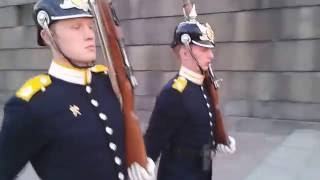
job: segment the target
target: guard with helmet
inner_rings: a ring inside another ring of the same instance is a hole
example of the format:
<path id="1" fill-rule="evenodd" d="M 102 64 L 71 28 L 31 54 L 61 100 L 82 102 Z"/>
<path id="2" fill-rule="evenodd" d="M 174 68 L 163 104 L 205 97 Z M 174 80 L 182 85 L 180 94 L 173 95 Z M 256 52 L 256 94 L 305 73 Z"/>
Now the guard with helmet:
<path id="1" fill-rule="evenodd" d="M 211 162 L 212 158 L 212 153 L 215 152 L 214 146 L 213 127 L 215 124 L 215 115 L 210 108 L 212 105 L 209 99 L 208 91 L 203 84 L 205 78 L 204 73 L 208 70 L 214 55 L 212 50 L 215 46 L 214 37 L 214 32 L 208 23 L 203 24 L 194 19 L 188 21 L 184 21 L 178 24 L 174 32 L 173 40 L 171 46 L 181 65 L 178 74 L 169 81 L 164 87 L 156 99 L 156 103 L 150 119 L 149 125 L 145 135 L 145 141 L 148 155 L 155 161 L 161 155 L 158 173 L 158 180 L 175 180 L 179 179 L 188 180 L 211 180 L 212 172 Z M 234 138 L 229 136 L 229 145 L 217 144 L 217 150 L 230 154 L 235 152 L 236 146 Z M 194 8 L 192 14 L 196 14 Z"/>

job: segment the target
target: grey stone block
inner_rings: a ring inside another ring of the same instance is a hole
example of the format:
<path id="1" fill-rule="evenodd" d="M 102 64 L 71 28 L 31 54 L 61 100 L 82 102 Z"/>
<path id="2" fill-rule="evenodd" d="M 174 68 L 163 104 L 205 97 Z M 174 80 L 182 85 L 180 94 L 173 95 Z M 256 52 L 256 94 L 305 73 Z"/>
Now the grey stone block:
<path id="1" fill-rule="evenodd" d="M 220 91 L 223 97 L 227 99 L 236 99 L 241 100 L 245 99 L 250 100 L 273 101 L 282 101 L 301 102 L 316 103 L 320 102 L 320 96 L 317 90 L 320 86 L 320 79 L 319 73 L 315 72 L 295 73 L 295 72 L 273 73 L 275 72 L 238 72 L 233 71 L 229 72 L 218 72 L 217 75 L 218 77 L 223 78 L 224 82 L 222 87 Z"/>
<path id="2" fill-rule="evenodd" d="M 6 103 L 8 99 L 13 95 L 14 95 L 15 92 L 13 91 L 0 91 L 0 105 L 5 103 L 5 101 Z"/>
<path id="3" fill-rule="evenodd" d="M 139 117 L 139 121 L 142 132 L 144 134 L 148 126 L 149 120 L 151 113 L 152 112 L 146 111 L 137 111 L 137 116 Z"/>
<path id="4" fill-rule="evenodd" d="M 307 121 L 311 121 L 320 122 L 320 114 L 319 112 L 320 104 L 316 103 L 315 104 L 311 103 L 286 102 L 258 101 L 239 100 L 239 101 L 234 100 L 224 101 L 223 109 L 223 113 L 227 116 L 232 116 L 255 117 L 259 118 L 282 119 L 298 120 Z"/>
<path id="5" fill-rule="evenodd" d="M 33 15 L 33 5 L 35 4 L 31 3 L 33 4 L 25 4 L 17 6 L 16 6 L 18 11 L 19 21 L 19 25 L 28 26 L 35 25 L 32 15 Z"/>
<path id="6" fill-rule="evenodd" d="M 310 130 L 314 130 L 316 131 L 320 130 L 320 124 L 319 122 L 315 122 L 299 120 L 274 119 L 270 118 L 249 117 L 231 116 L 224 116 L 224 121 L 226 128 L 230 134 L 232 134 L 236 132 L 239 132 L 251 134 L 251 133 L 256 134 L 264 134 L 271 137 L 274 136 L 285 136 L 285 137 L 290 135 L 295 131 L 306 129 L 312 131 Z"/>
<path id="7" fill-rule="evenodd" d="M 0 70 L 9 70 L 7 69 L 16 70 L 22 70 L 26 69 L 39 70 L 49 69 L 48 68 L 52 59 L 50 51 L 47 49 L 42 49 L 38 48 L 40 49 L 16 49 L 4 50 L 0 51 L 1 56 L 0 57 Z"/>
<path id="8" fill-rule="evenodd" d="M 219 42 L 242 41 L 269 41 L 319 38 L 320 36 L 319 32 L 320 24 L 316 22 L 320 12 L 320 7 L 306 7 L 290 9 L 275 9 L 259 11 L 249 11 L 228 13 L 204 15 L 199 17 L 200 20 L 207 21 L 211 24 L 213 24 L 216 31 L 216 41 Z M 160 18 L 138 19 L 123 21 L 123 27 L 126 40 L 129 45 L 142 45 L 165 44 L 169 44 L 171 40 L 174 29 L 178 22 L 182 21 L 183 17 L 167 17 L 165 18 Z"/>
<path id="9" fill-rule="evenodd" d="M 17 5 L 21 5 L 34 3 L 38 0 L 4 0 L 0 1 L 0 7 L 11 6 Z"/>
<path id="10" fill-rule="evenodd" d="M 135 98 L 136 101 L 135 106 L 136 110 L 143 111 L 152 111 L 154 107 L 156 99 L 156 97 L 154 96 L 140 96 L 139 95 L 135 96 Z"/>
<path id="11" fill-rule="evenodd" d="M 177 70 L 179 66 L 179 60 L 175 58 L 175 56 L 172 50 L 169 46 L 159 46 L 155 45 L 157 46 L 129 46 L 127 47 L 128 51 L 128 56 L 130 60 L 132 63 L 134 70 L 166 70 L 164 71 L 173 70 Z"/>
<path id="12" fill-rule="evenodd" d="M 226 0 L 222 1 L 218 0 L 202 0 L 200 1 L 192 1 L 196 3 L 197 10 L 199 14 L 210 13 L 218 13 L 234 11 L 242 11 L 256 9 L 277 8 L 294 7 L 301 6 L 320 5 L 319 1 L 315 0 L 294 0 L 296 1 L 288 0 L 266 0 L 262 1 L 252 0 Z M 182 15 L 182 1 L 178 1 L 164 0 L 160 1 L 140 0 L 138 4 L 136 1 L 124 0 L 115 1 L 116 6 L 119 12 L 119 16 L 122 18 L 142 18 L 160 16 L 169 16 Z"/>
<path id="13" fill-rule="evenodd" d="M 18 26 L 20 27 L 4 28 L 0 29 L 0 49 L 8 49 L 27 48 L 34 48 L 38 47 L 37 44 L 37 31 L 35 26 Z"/>
<path id="14" fill-rule="evenodd" d="M 217 46 L 214 52 L 215 57 L 213 61 L 213 64 L 216 70 L 225 71 L 284 71 L 315 71 L 320 69 L 320 61 L 317 60 L 320 55 L 320 40 L 299 40 L 297 41 L 263 42 L 230 43 L 217 43 Z M 155 45 L 153 46 L 128 46 L 128 56 L 132 63 L 134 70 L 140 71 L 152 70 L 171 71 L 178 70 L 180 62 L 175 56 L 170 47 L 166 45 L 159 46 Z"/>
<path id="15" fill-rule="evenodd" d="M 15 91 L 23 85 L 25 81 L 32 77 L 37 75 L 39 74 L 46 73 L 43 71 L 0 71 L 0 90 L 11 91 Z"/>
<path id="16" fill-rule="evenodd" d="M 245 99 L 249 100 L 272 101 L 284 101 L 301 102 L 316 103 L 320 102 L 320 96 L 317 90 L 320 86 L 320 79 L 318 73 L 289 73 L 245 72 L 223 71 L 217 73 L 217 76 L 223 79 L 223 85 L 220 91 L 222 98 L 228 100 L 232 99 L 235 100 L 241 100 Z M 177 74 L 177 72 L 143 71 L 135 72 L 140 84 L 136 89 L 136 95 L 148 95 L 153 96 L 158 94 L 166 82 Z"/>
<path id="17" fill-rule="evenodd" d="M 25 5 L 10 6 L 2 7 L 0 5 L 0 28 L 9 27 L 19 26 L 34 25 L 33 19 L 32 18 L 33 4 L 27 4 Z"/>
<path id="18" fill-rule="evenodd" d="M 215 59 L 213 63 L 216 70 L 247 71 L 315 71 L 320 69 L 320 62 L 317 57 L 320 51 L 320 40 L 299 40 L 297 41 L 289 41 L 267 42 L 259 42 L 237 43 L 218 43 L 215 51 Z"/>
<path id="19" fill-rule="evenodd" d="M 302 7 L 304 8 L 284 9 L 275 9 L 263 11 L 233 12 L 233 13 L 208 15 L 200 16 L 200 19 L 208 21 L 215 26 L 217 37 L 217 42 L 244 41 L 251 41 L 264 40 L 271 41 L 289 39 L 307 39 L 320 37 L 318 31 L 320 27 L 316 20 L 320 12 L 320 7 Z M 165 18 L 137 19 L 135 20 L 123 21 L 123 27 L 127 42 L 129 45 L 164 44 L 169 44 L 172 38 L 172 33 L 176 24 L 183 19 L 180 17 L 169 17 Z M 33 26 L 27 27 L 19 27 L 7 29 L 0 29 L 0 48 L 10 48 L 37 47 L 35 42 L 36 38 L 36 28 Z M 296 20 L 300 18 L 300 22 Z"/>
<path id="20" fill-rule="evenodd" d="M 18 15 L 17 8 L 13 6 L 8 6 L 10 7 L 0 8 L 0 28 L 4 27 L 8 27 L 17 26 L 19 21 L 18 19 Z"/>
<path id="21" fill-rule="evenodd" d="M 175 72 L 166 72 L 156 71 L 152 72 L 150 71 L 147 71 L 143 72 L 135 72 L 135 74 L 139 83 L 138 87 L 135 90 L 135 94 L 138 95 L 143 96 L 141 95 L 153 96 L 157 95 L 160 91 L 161 89 L 169 79 L 174 77 L 177 73 Z"/>

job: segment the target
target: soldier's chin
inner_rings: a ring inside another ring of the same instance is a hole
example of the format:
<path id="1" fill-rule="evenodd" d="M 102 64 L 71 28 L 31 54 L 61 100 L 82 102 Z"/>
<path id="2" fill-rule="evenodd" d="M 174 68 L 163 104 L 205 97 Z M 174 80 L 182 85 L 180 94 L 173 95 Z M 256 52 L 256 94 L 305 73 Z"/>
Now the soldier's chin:
<path id="1" fill-rule="evenodd" d="M 87 63 L 91 62 L 96 60 L 96 55 L 91 55 L 87 56 L 81 60 L 82 62 Z"/>
<path id="2" fill-rule="evenodd" d="M 208 71 L 209 67 L 210 66 L 204 66 L 206 67 L 202 67 L 203 72 L 204 71 Z"/>
<path id="3" fill-rule="evenodd" d="M 85 58 L 87 59 L 82 59 L 76 62 L 75 63 L 81 66 L 88 66 L 89 65 L 90 67 L 91 64 L 94 65 L 96 60 L 92 58 Z"/>

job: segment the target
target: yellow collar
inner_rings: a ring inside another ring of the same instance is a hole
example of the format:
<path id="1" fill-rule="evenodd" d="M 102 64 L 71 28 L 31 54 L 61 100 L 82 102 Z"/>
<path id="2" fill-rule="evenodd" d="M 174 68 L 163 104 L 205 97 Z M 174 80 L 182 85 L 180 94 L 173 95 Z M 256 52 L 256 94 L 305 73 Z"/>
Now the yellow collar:
<path id="1" fill-rule="evenodd" d="M 53 60 L 50 66 L 48 73 L 52 76 L 59 79 L 64 80 L 64 81 L 76 84 L 85 85 L 90 84 L 92 77 L 92 75 L 90 69 L 80 69 L 72 67 L 69 67 L 65 65 L 60 64 Z"/>
<path id="2" fill-rule="evenodd" d="M 182 76 L 188 80 L 198 85 L 202 85 L 204 80 L 204 76 L 200 74 L 190 70 L 183 66 L 181 66 L 179 73 L 180 76 Z"/>

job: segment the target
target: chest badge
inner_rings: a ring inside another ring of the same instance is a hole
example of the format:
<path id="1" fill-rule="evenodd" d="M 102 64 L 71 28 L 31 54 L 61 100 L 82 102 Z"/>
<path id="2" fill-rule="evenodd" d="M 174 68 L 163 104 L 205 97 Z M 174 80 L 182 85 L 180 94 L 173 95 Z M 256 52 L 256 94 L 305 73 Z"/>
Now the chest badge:
<path id="1" fill-rule="evenodd" d="M 69 105 L 69 110 L 70 110 L 76 118 L 78 116 L 81 115 L 80 108 L 78 106 L 74 105 Z"/>

